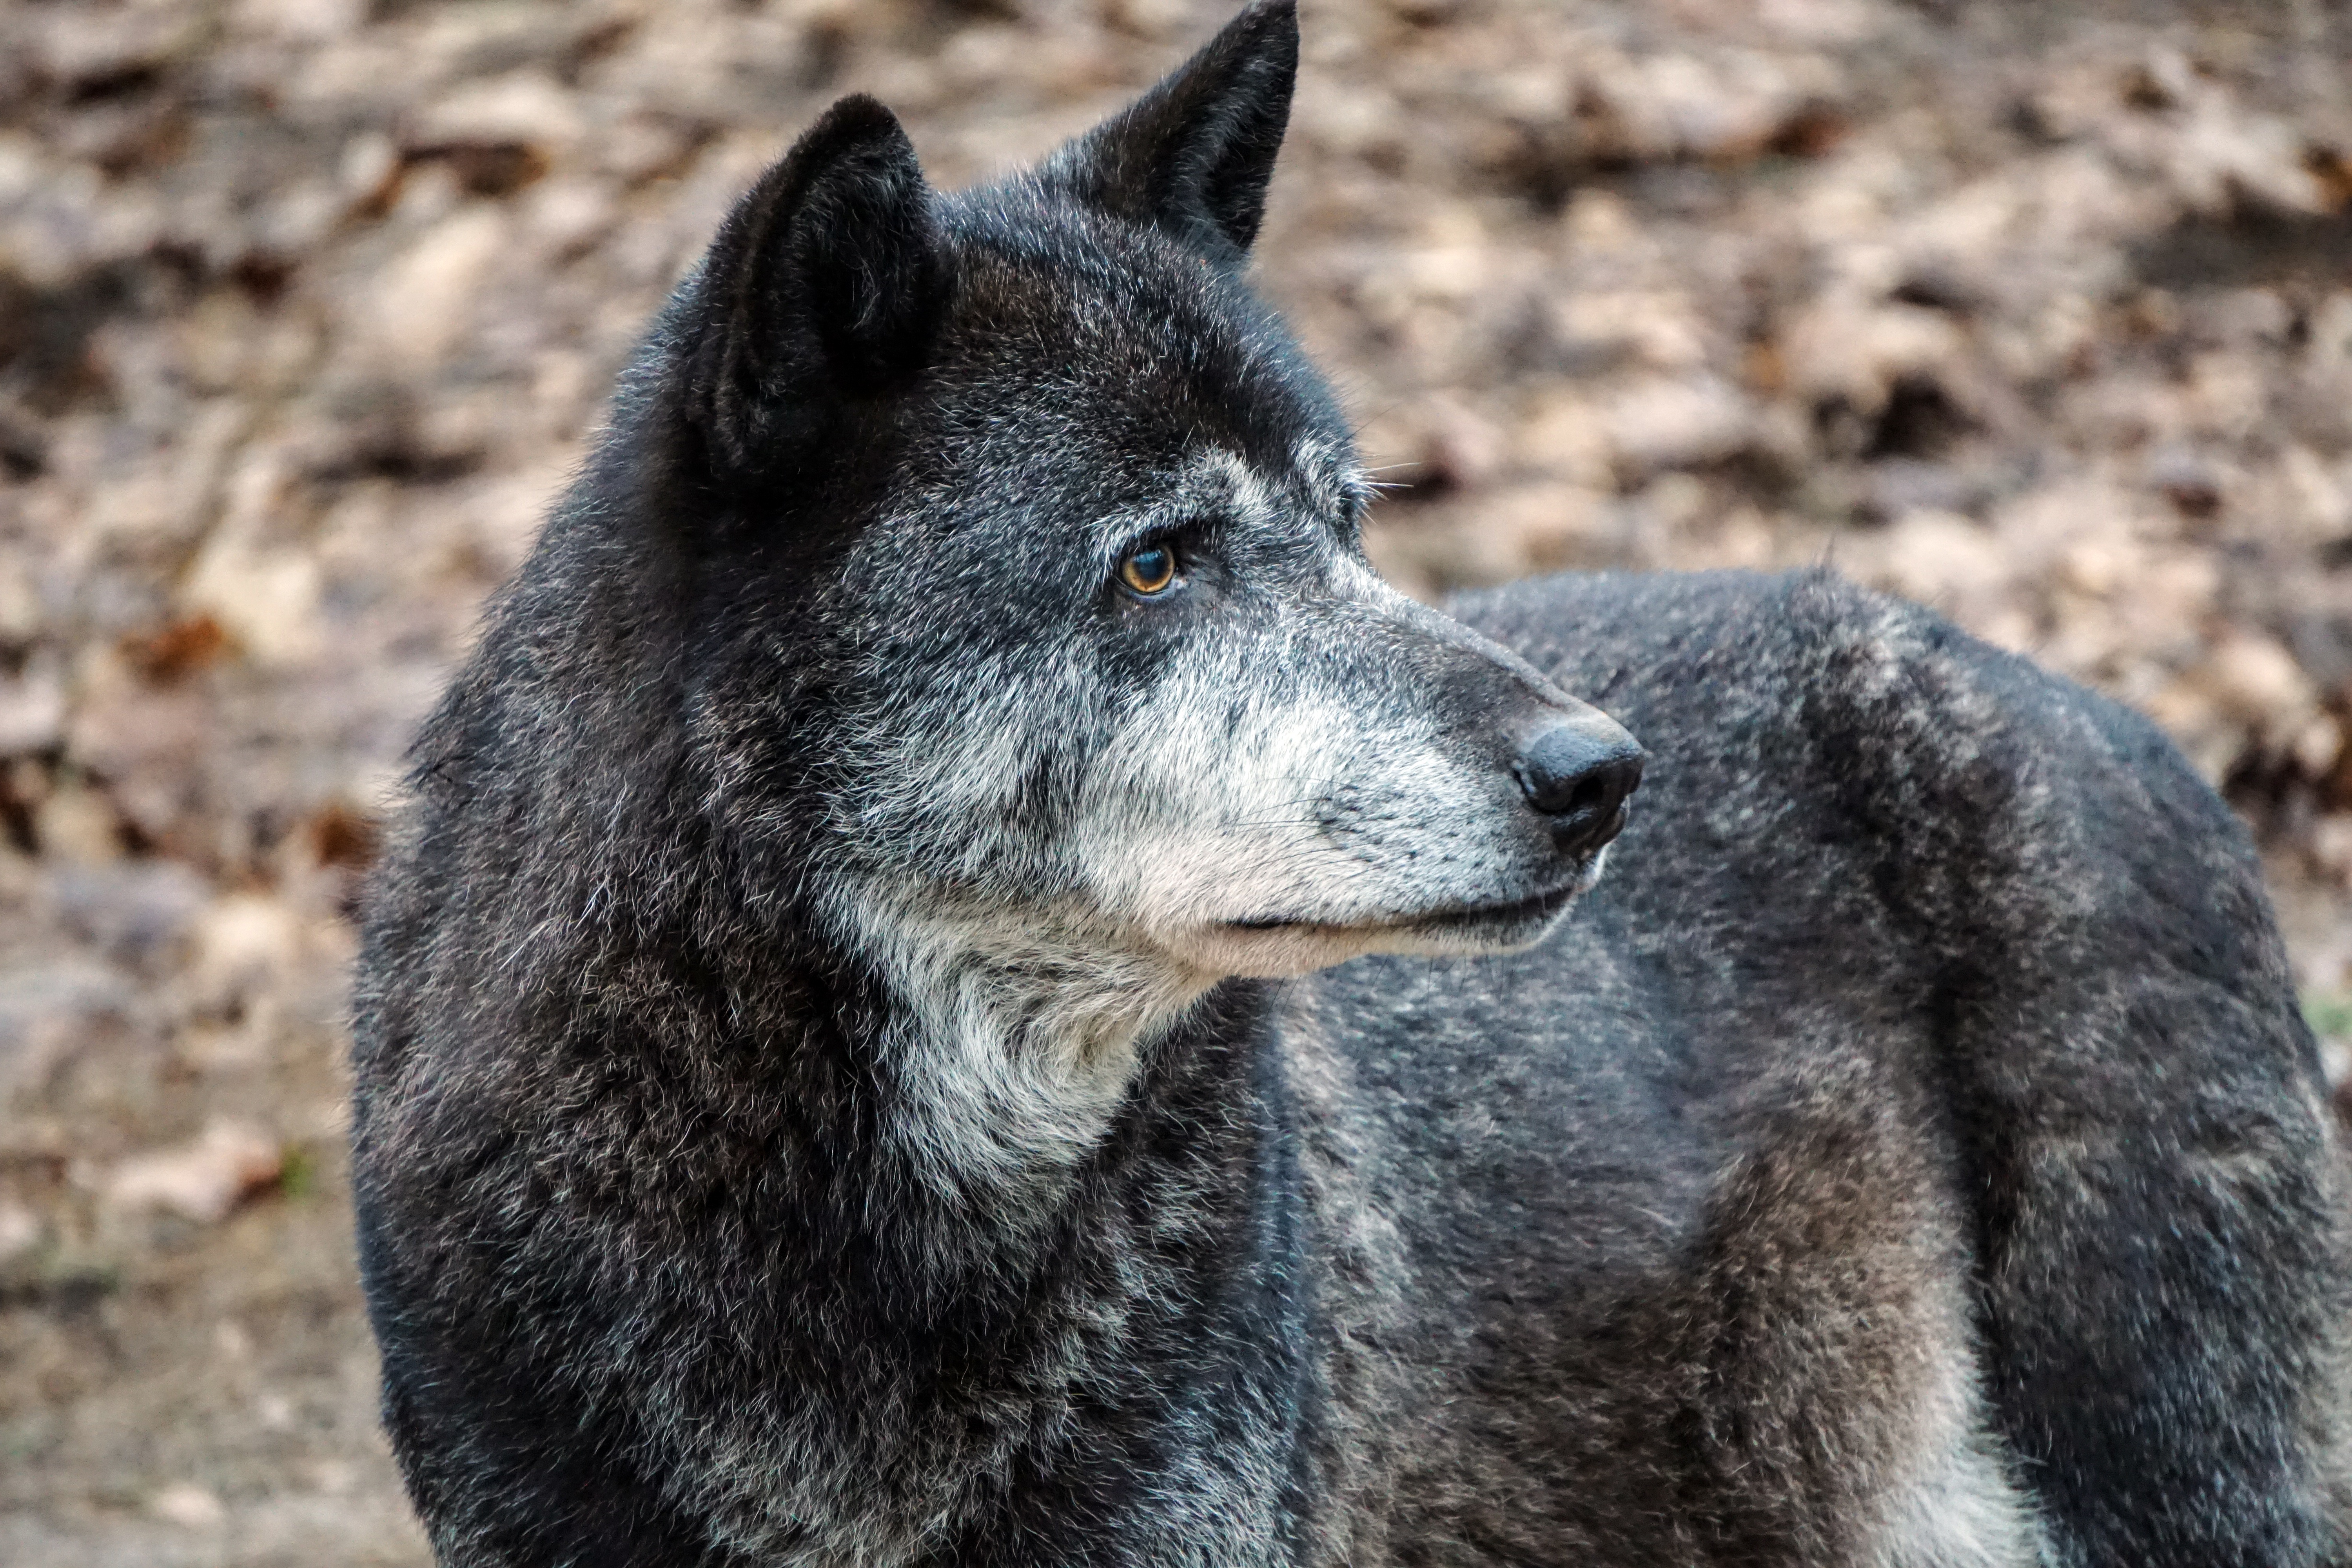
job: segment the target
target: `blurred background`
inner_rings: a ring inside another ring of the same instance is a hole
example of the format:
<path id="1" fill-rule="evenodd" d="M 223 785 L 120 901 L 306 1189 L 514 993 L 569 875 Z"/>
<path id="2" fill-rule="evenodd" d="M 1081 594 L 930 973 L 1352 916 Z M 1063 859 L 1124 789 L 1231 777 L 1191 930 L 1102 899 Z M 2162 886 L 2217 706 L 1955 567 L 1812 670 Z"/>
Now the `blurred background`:
<path id="1" fill-rule="evenodd" d="M 1042 153 L 1154 79 L 1228 13 L 1226 0 L 0 0 L 0 1559 L 11 1564 L 424 1564 L 381 1438 L 344 1210 L 346 917 L 404 742 L 583 447 L 632 337 L 737 193 L 833 95 L 864 89 L 901 111 L 937 182 L 961 183 Z M 2325 1037 L 2352 1030 L 2352 21 L 2338 4 L 2041 5 L 2029 0 L 1305 0 L 1306 63 L 1258 271 L 1347 396 L 1391 491 L 1371 536 L 1381 566 L 1418 595 L 1562 567 L 1772 567 L 1828 560 L 2152 713 L 2247 816 L 2264 844 L 2310 1014 Z"/>

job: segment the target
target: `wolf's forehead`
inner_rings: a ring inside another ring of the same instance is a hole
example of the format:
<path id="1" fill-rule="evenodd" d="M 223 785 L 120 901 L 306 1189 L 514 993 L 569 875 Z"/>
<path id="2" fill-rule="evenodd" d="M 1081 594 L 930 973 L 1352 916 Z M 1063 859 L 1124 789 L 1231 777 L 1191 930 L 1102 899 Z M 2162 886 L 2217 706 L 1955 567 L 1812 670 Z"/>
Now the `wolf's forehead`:
<path id="1" fill-rule="evenodd" d="M 964 231 L 952 336 L 1002 397 L 1016 384 L 1026 393 L 1063 403 L 1074 397 L 1115 407 L 1139 429 L 1170 418 L 1202 426 L 1333 436 L 1322 382 L 1276 321 L 1253 302 L 1246 288 L 1156 238 L 1086 212 L 1055 206 L 1013 211 L 988 200 L 1003 193 L 965 193 L 958 216 Z"/>

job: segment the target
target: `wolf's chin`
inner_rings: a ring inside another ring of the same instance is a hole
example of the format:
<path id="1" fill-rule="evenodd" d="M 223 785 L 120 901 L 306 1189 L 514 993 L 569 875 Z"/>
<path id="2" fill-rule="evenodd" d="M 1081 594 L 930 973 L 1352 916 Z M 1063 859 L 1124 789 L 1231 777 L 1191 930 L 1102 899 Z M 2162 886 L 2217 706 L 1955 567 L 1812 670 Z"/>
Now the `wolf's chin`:
<path id="1" fill-rule="evenodd" d="M 1491 910 L 1445 912 L 1421 921 L 1397 923 L 1378 929 L 1378 940 L 1367 951 L 1402 956 L 1479 956 L 1517 952 L 1537 945 L 1559 924 L 1569 908 L 1586 889 L 1581 883 L 1559 892 Z"/>
<path id="2" fill-rule="evenodd" d="M 1475 956 L 1517 952 L 1539 943 L 1559 922 L 1570 905 L 1598 884 L 1609 849 L 1605 845 L 1580 868 L 1572 881 L 1512 900 L 1475 905 L 1458 905 L 1410 914 L 1343 921 L 1318 921 L 1311 917 L 1241 919 L 1224 921 L 1182 943 L 1192 962 L 1226 974 L 1264 978 L 1292 977 L 1372 953 L 1405 956 Z"/>

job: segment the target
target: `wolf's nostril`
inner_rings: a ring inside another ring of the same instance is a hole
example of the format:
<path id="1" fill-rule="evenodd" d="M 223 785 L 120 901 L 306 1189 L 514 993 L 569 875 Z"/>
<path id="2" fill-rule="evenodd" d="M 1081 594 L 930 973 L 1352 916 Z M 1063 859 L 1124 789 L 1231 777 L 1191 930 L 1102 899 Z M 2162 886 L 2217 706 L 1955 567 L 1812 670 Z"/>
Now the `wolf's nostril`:
<path id="1" fill-rule="evenodd" d="M 1620 825 L 1621 807 L 1641 781 L 1644 755 L 1630 735 L 1605 720 L 1597 725 L 1564 721 L 1538 733 L 1524 746 L 1515 772 L 1529 806 L 1550 819 L 1563 848 L 1574 853 L 1595 849 L 1613 837 Z"/>

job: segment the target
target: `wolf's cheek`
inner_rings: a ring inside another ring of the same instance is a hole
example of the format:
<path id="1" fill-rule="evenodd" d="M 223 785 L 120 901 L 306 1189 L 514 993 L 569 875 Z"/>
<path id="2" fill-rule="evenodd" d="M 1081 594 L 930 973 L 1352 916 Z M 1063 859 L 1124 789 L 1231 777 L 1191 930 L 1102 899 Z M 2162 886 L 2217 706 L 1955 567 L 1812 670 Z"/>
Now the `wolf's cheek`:
<path id="1" fill-rule="evenodd" d="M 1090 764 L 1071 839 L 1077 879 L 1108 915 L 1158 932 L 1232 917 L 1232 911 L 1277 895 L 1307 867 L 1315 852 L 1315 802 L 1322 784 L 1317 761 L 1340 753 L 1354 738 L 1344 709 L 1311 698 L 1278 705 L 1237 693 L 1233 680 L 1169 681 L 1120 728 Z"/>
<path id="2" fill-rule="evenodd" d="M 1388 921 L 1434 907 L 1485 902 L 1520 879 L 1510 803 L 1485 770 L 1444 743 L 1428 724 L 1391 716 L 1370 724 L 1360 706 L 1307 692 L 1283 702 L 1260 699 L 1237 710 L 1229 689 L 1188 709 L 1171 691 L 1108 746 L 1090 771 L 1076 833 L 1079 879 L 1104 913 L 1173 946 L 1189 948 L 1214 931 L 1220 952 L 1234 940 L 1265 945 L 1264 929 L 1277 925 L 1350 926 Z"/>

